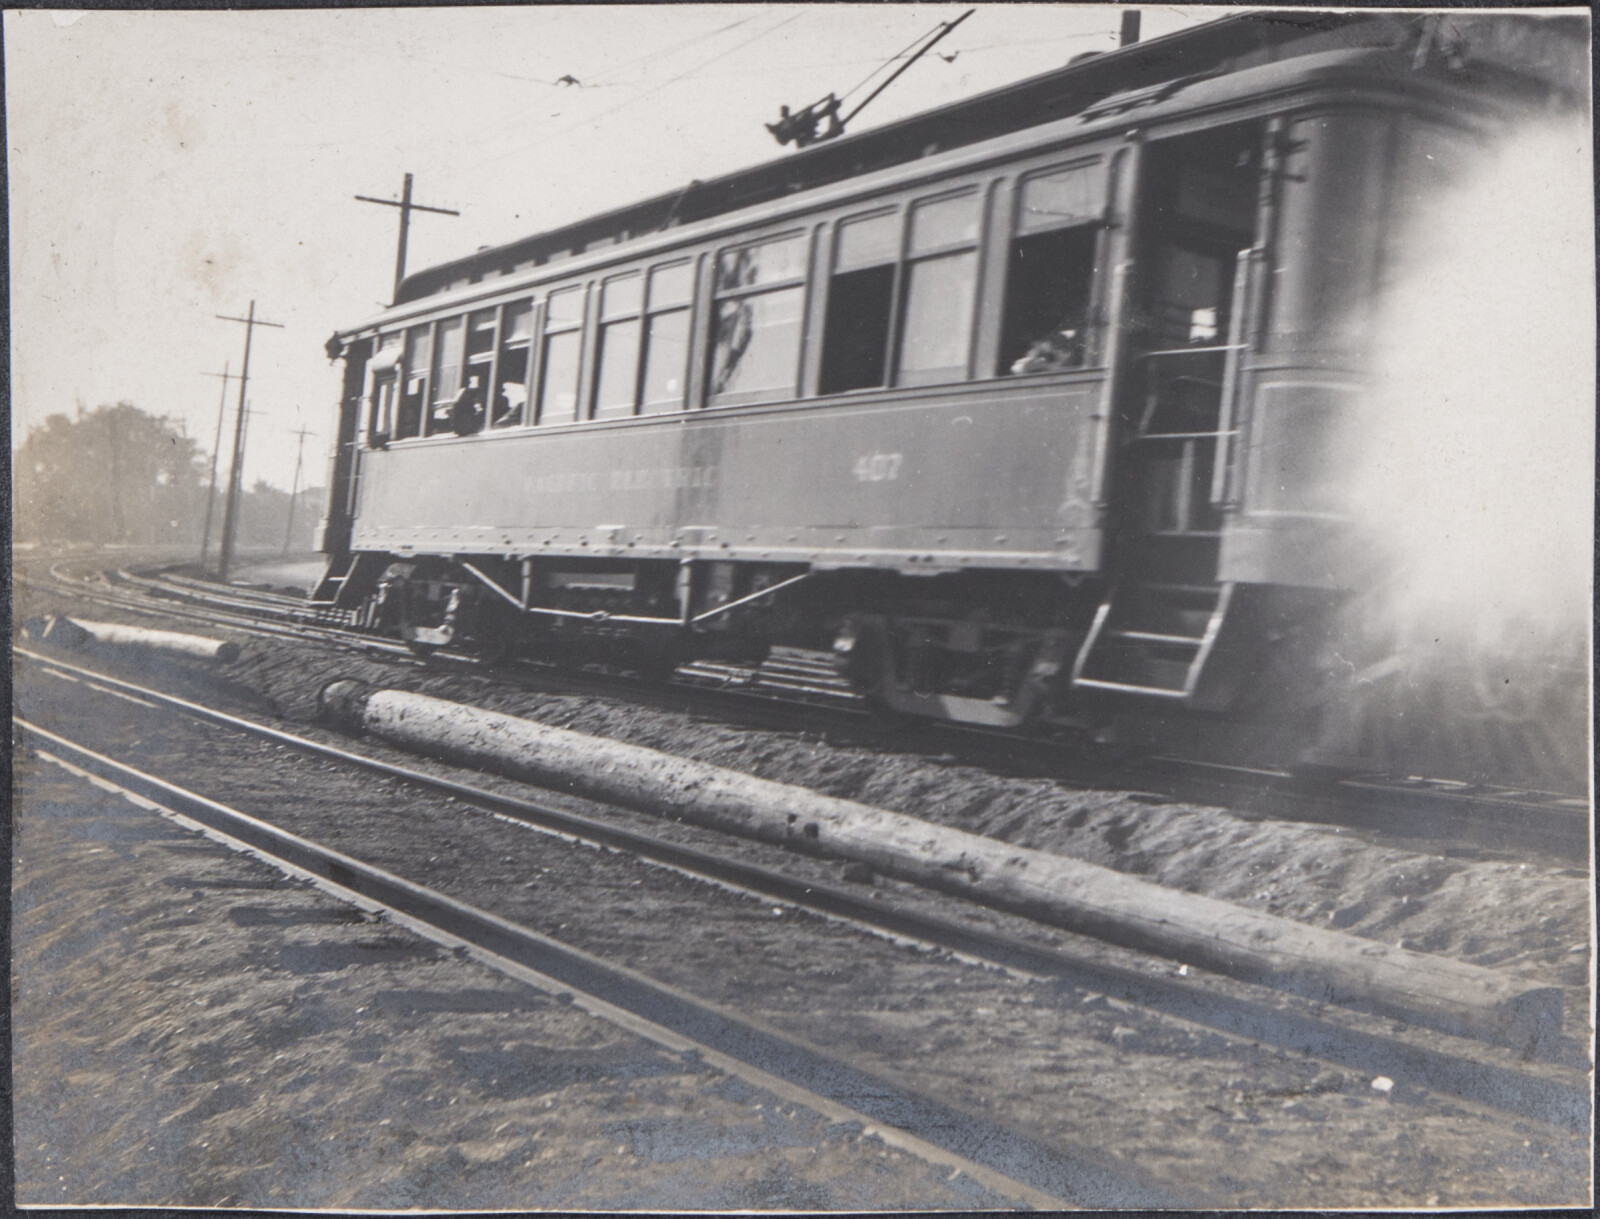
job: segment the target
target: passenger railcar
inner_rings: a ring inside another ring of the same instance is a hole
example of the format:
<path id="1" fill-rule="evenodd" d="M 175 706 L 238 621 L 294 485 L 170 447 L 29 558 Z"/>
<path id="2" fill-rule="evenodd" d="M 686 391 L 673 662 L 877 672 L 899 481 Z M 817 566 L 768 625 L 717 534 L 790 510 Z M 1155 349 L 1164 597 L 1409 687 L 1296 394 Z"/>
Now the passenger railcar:
<path id="1" fill-rule="evenodd" d="M 775 642 L 829 650 L 861 690 L 895 711 L 1003 727 L 1042 717 L 1095 729 L 1199 734 L 1247 723 L 1259 743 L 1315 734 L 1314 700 L 1283 701 L 1317 683 L 1330 613 L 1363 572 L 1327 447 L 1361 395 L 1375 299 L 1405 228 L 1458 156 L 1511 106 L 1541 103 L 1551 86 L 1536 72 L 1474 54 L 1428 18 L 1289 14 L 1236 17 L 1083 60 L 1040 78 L 412 275 L 389 310 L 335 336 L 344 384 L 322 546 L 331 561 L 314 598 L 426 648 L 450 644 L 667 669 L 694 656 L 757 657 Z"/>

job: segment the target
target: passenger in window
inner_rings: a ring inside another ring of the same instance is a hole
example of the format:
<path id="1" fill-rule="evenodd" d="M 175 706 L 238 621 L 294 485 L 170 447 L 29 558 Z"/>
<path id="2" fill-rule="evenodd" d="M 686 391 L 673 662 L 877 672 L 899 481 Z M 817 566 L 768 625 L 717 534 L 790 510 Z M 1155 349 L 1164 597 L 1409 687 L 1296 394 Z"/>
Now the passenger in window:
<path id="1" fill-rule="evenodd" d="M 500 427 L 516 426 L 522 424 L 527 394 L 526 386 L 516 382 L 502 382 L 496 393 L 493 405 L 491 426 Z"/>
<path id="2" fill-rule="evenodd" d="M 466 436 L 482 430 L 484 422 L 484 391 L 478 375 L 472 375 L 452 404 L 450 414 L 451 426 L 457 435 Z"/>
<path id="3" fill-rule="evenodd" d="M 1028 374 L 1082 367 L 1085 357 L 1081 323 L 1064 326 L 1034 341 L 1026 353 L 1011 364 L 1009 371 L 1013 374 Z"/>
<path id="4" fill-rule="evenodd" d="M 1091 289 L 1095 267 L 1096 225 L 1078 225 L 1025 235 L 1012 241 L 998 372 L 1017 375 L 1083 368 L 1089 357 Z"/>

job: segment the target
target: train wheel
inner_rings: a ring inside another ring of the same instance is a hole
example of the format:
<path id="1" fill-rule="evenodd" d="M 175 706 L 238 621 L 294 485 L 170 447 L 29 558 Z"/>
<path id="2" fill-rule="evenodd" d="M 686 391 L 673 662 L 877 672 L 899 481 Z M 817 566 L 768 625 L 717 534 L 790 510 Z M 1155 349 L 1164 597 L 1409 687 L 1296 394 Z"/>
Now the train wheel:
<path id="1" fill-rule="evenodd" d="M 1047 713 L 1055 682 L 1066 659 L 1070 637 L 1064 632 L 1046 633 L 1017 645 L 1004 661 L 1004 688 L 1000 694 L 975 694 L 941 678 L 939 658 L 922 634 L 896 634 L 894 626 L 880 615 L 852 615 L 842 623 L 833 646 L 835 667 L 886 721 L 897 722 L 903 719 L 942 719 L 991 727 L 1011 728 Z M 901 672 L 900 659 L 908 671 Z"/>
<path id="2" fill-rule="evenodd" d="M 482 664 L 492 667 L 508 663 L 518 655 L 521 638 L 522 616 L 517 610 L 496 598 L 483 602 L 479 608 L 474 636 L 475 653 Z"/>
<path id="3" fill-rule="evenodd" d="M 686 647 L 678 637 L 647 636 L 628 640 L 616 651 L 616 663 L 622 668 L 654 682 L 665 682 L 671 679 L 680 665 L 686 662 Z"/>

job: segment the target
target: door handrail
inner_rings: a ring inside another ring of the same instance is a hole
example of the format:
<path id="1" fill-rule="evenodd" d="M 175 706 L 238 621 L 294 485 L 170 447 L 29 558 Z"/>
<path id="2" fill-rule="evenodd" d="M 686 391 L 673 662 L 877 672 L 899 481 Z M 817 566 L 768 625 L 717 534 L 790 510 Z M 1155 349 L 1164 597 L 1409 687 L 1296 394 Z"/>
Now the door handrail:
<path id="1" fill-rule="evenodd" d="M 1256 248 L 1241 249 L 1237 254 L 1231 306 L 1229 343 L 1224 363 L 1223 378 L 1219 404 L 1218 434 L 1213 462 L 1210 504 L 1220 507 L 1227 499 L 1232 450 L 1230 440 L 1235 433 L 1236 403 L 1239 382 L 1240 354 L 1250 346 L 1243 342 L 1248 289 L 1256 261 Z"/>
<path id="2" fill-rule="evenodd" d="M 1180 432 L 1142 432 L 1132 438 L 1133 441 L 1162 440 L 1219 439 L 1236 435 L 1238 429 Z"/>
<path id="3" fill-rule="evenodd" d="M 1139 353 L 1139 358 L 1147 359 L 1161 357 L 1224 352 L 1229 352 L 1246 349 L 1247 345 L 1242 343 L 1232 343 L 1220 345 L 1211 345 L 1200 347 L 1188 347 L 1165 349 Z M 1241 251 L 1242 255 L 1249 251 Z"/>

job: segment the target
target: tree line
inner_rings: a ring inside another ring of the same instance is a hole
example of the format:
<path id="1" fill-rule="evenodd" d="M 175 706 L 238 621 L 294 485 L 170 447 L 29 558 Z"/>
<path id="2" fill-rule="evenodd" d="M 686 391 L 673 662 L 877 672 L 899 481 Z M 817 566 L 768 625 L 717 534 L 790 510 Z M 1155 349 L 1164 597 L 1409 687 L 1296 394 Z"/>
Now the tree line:
<path id="1" fill-rule="evenodd" d="M 124 401 L 76 415 L 54 414 L 32 427 L 13 457 L 13 537 L 15 542 L 193 546 L 198 551 L 206 519 L 211 462 L 194 441 L 166 421 Z M 240 547 L 283 546 L 290 526 L 290 494 L 261 480 L 240 495 L 236 543 Z M 324 495 L 320 488 L 308 488 L 295 496 L 289 548 L 296 551 L 311 550 Z M 227 455 L 219 463 L 210 534 L 213 557 L 219 543 L 227 478 Z"/>

